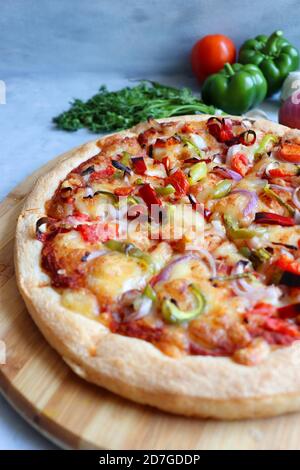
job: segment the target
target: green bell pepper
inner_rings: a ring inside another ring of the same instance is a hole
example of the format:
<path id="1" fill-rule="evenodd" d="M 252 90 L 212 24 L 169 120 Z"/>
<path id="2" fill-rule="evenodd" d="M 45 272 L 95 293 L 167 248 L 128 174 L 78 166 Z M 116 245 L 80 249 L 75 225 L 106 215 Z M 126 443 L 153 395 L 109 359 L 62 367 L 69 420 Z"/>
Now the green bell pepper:
<path id="1" fill-rule="evenodd" d="M 211 193 L 212 200 L 213 199 L 218 199 L 222 198 L 226 196 L 230 193 L 232 186 L 232 182 L 231 182 L 228 180 L 222 180 L 216 184 Z"/>
<path id="2" fill-rule="evenodd" d="M 203 85 L 202 92 L 203 101 L 208 104 L 212 104 L 231 114 L 243 114 L 251 108 L 259 104 L 265 98 L 267 91 L 267 83 L 261 71 L 256 65 L 250 64 L 244 65 L 237 63 L 231 65 L 227 63 L 221 71 L 210 76 L 206 80 Z"/>
<path id="3" fill-rule="evenodd" d="M 252 39 L 247 40 L 242 46 L 239 53 L 239 62 L 243 64 L 254 64 L 260 68 L 264 75 L 267 81 L 268 87 L 267 95 L 270 96 L 281 88 L 283 82 L 289 73 L 298 69 L 299 65 L 299 51 L 284 38 L 282 31 L 276 31 L 268 37 L 264 35 L 260 35 Z"/>
<path id="4" fill-rule="evenodd" d="M 261 228 L 262 227 L 248 228 L 243 228 L 245 227 L 240 228 L 238 222 L 229 215 L 225 214 L 224 217 L 225 226 L 227 234 L 231 240 L 247 240 L 257 236 L 261 236 L 265 234 L 266 230 Z"/>
<path id="5" fill-rule="evenodd" d="M 180 324 L 186 321 L 189 321 L 197 317 L 202 314 L 206 304 L 205 298 L 199 289 L 194 285 L 192 283 L 189 287 L 191 291 L 195 298 L 196 304 L 195 308 L 188 311 L 184 311 L 179 308 L 169 299 L 165 299 L 162 304 L 161 309 L 162 315 L 165 320 L 170 323 Z"/>
<path id="6" fill-rule="evenodd" d="M 142 251 L 133 244 L 128 242 L 123 242 L 116 240 L 110 240 L 104 243 L 105 247 L 113 251 L 116 251 L 124 254 L 138 259 L 145 264 L 147 268 L 149 268 L 151 272 L 155 272 L 155 267 L 151 255 Z"/>

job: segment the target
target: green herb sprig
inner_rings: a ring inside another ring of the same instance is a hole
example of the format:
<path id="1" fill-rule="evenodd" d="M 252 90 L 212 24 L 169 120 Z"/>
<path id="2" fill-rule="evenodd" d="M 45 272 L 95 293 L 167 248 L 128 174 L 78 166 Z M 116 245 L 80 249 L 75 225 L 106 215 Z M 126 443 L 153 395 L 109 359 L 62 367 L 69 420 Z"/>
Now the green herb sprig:
<path id="1" fill-rule="evenodd" d="M 207 106 L 200 100 L 194 96 L 190 89 L 186 88 L 179 89 L 168 86 L 162 85 L 156 82 L 143 80 L 136 86 L 131 88 L 127 87 L 117 91 L 111 92 L 103 85 L 97 94 L 85 102 L 79 99 L 75 99 L 71 104 L 70 109 L 56 117 L 52 119 L 57 128 L 69 131 L 75 131 L 81 128 L 86 128 L 93 132 L 97 133 L 105 131 L 115 131 L 132 127 L 138 123 L 145 121 L 150 115 L 154 118 L 164 118 L 177 115 L 206 113 L 209 114 L 215 114 L 216 110 L 213 106 Z"/>

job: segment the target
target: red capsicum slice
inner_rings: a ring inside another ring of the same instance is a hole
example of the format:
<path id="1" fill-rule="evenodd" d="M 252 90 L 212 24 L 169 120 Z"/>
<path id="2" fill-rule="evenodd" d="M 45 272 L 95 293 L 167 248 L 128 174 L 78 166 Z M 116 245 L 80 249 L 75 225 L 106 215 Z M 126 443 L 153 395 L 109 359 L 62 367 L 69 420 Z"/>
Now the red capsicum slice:
<path id="1" fill-rule="evenodd" d="M 80 233 L 84 241 L 89 243 L 106 242 L 106 241 L 116 237 L 118 234 L 118 226 L 111 226 L 106 223 L 100 222 L 92 225 L 80 225 L 76 228 Z"/>
<path id="2" fill-rule="evenodd" d="M 242 176 L 245 176 L 248 170 L 249 166 L 249 162 L 247 156 L 241 153 L 237 153 L 232 157 L 231 164 L 231 168 Z"/>
<path id="3" fill-rule="evenodd" d="M 157 195 L 155 190 L 154 189 L 149 183 L 145 183 L 144 185 L 140 187 L 139 191 L 139 195 L 144 201 L 150 210 L 152 205 L 162 205 L 162 203 L 160 199 Z"/>
<path id="4" fill-rule="evenodd" d="M 111 165 L 110 164 L 107 168 L 97 171 L 93 172 L 90 176 L 90 178 L 89 178 L 91 182 L 100 180 L 111 177 L 115 172 L 115 168 Z"/>
<path id="5" fill-rule="evenodd" d="M 278 308 L 278 310 L 277 311 L 280 318 L 285 319 L 295 318 L 300 315 L 300 303 L 296 303 L 294 304 L 290 304 L 286 306 Z"/>
<path id="6" fill-rule="evenodd" d="M 294 259 L 287 255 L 282 255 L 275 261 L 275 265 L 281 269 L 282 271 L 286 271 L 296 275 L 300 276 L 300 262 Z"/>
<path id="7" fill-rule="evenodd" d="M 229 140 L 233 138 L 234 137 L 233 133 L 231 120 L 227 119 L 221 119 L 214 117 L 208 119 L 207 123 L 207 127 L 210 134 L 215 137 L 218 142 L 224 142 Z"/>
<path id="8" fill-rule="evenodd" d="M 283 169 L 279 168 L 269 169 L 269 176 L 272 178 L 285 178 L 293 176 L 293 174 L 285 172 Z"/>
<path id="9" fill-rule="evenodd" d="M 170 169 L 170 161 L 169 157 L 163 157 L 162 162 L 164 166 L 167 173 L 167 175 Z"/>
<path id="10" fill-rule="evenodd" d="M 178 197 L 182 197 L 186 195 L 189 188 L 189 183 L 187 177 L 183 171 L 179 169 L 177 171 L 165 179 L 165 185 L 166 187 L 169 183 L 170 184 L 174 187 L 175 191 L 175 196 Z"/>
<path id="11" fill-rule="evenodd" d="M 293 218 L 291 217 L 282 216 L 274 213 L 264 212 L 258 212 L 255 214 L 255 218 L 254 223 L 265 224 L 273 225 L 290 226 L 294 226 L 295 222 Z"/>
<path id="12" fill-rule="evenodd" d="M 284 160 L 293 163 L 300 163 L 300 145 L 298 144 L 284 143 L 279 151 L 279 157 Z"/>
<path id="13" fill-rule="evenodd" d="M 114 190 L 114 194 L 117 196 L 127 196 L 131 194 L 133 192 L 134 188 L 135 187 L 129 186 L 127 187 L 121 187 L 117 188 Z"/>
<path id="14" fill-rule="evenodd" d="M 147 170 L 146 162 L 145 161 L 143 157 L 136 157 L 131 159 L 133 166 L 135 174 L 136 173 L 140 175 L 144 175 Z"/>

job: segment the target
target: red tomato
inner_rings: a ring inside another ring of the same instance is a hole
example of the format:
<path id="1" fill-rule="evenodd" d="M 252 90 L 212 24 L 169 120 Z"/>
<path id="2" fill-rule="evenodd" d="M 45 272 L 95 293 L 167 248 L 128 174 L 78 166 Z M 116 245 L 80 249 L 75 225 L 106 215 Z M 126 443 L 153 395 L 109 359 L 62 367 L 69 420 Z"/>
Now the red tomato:
<path id="1" fill-rule="evenodd" d="M 236 49 L 232 40 L 226 36 L 219 34 L 214 35 L 207 35 L 195 43 L 192 50 L 191 60 L 194 73 L 201 82 L 205 80 L 210 75 L 219 71 L 227 63 L 235 63 Z"/>

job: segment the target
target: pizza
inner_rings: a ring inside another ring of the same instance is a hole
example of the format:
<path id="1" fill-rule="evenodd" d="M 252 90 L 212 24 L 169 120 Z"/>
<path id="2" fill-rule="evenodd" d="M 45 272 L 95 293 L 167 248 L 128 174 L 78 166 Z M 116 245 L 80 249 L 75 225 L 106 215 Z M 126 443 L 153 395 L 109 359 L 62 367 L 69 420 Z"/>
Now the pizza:
<path id="1" fill-rule="evenodd" d="M 201 115 L 171 118 L 157 121 L 150 119 L 130 130 L 113 134 L 86 144 L 64 155 L 53 169 L 39 180 L 27 200 L 18 221 L 15 260 L 18 285 L 30 313 L 47 340 L 79 376 L 131 400 L 183 415 L 232 419 L 274 415 L 300 409 L 300 132 L 265 120 Z"/>

